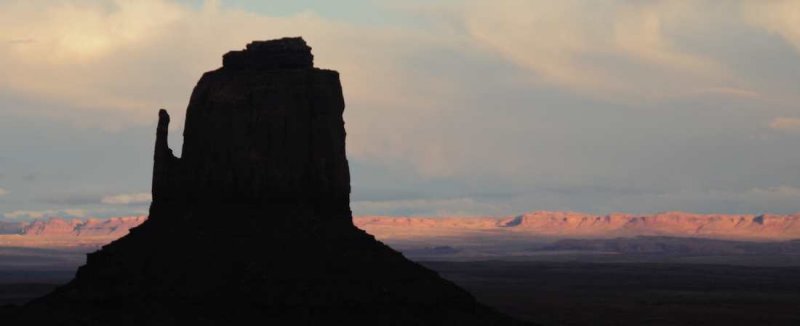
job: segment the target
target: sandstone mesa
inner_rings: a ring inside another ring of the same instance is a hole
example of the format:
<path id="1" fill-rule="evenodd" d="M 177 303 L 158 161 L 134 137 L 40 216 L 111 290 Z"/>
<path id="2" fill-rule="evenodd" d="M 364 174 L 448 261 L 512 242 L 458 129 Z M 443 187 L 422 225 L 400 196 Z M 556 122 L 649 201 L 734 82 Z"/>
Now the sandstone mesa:
<path id="1" fill-rule="evenodd" d="M 666 212 L 649 215 L 615 214 L 599 215 L 571 212 L 536 211 L 510 217 L 418 217 L 362 216 L 354 217 L 353 222 L 356 226 L 382 240 L 404 240 L 454 236 L 482 235 L 488 237 L 502 237 L 509 234 L 517 236 L 563 238 L 606 238 L 652 236 L 661 236 L 749 241 L 776 241 L 800 239 L 800 214 L 781 215 L 769 214 L 756 215 L 740 214 L 700 214 L 680 212 Z M 147 216 L 127 216 L 104 219 L 74 219 L 54 218 L 5 225 L 5 234 L 0 234 L 0 245 L 44 247 L 48 246 L 99 245 L 123 236 L 132 228 L 146 221 Z M 222 218 L 218 223 L 226 223 Z"/>

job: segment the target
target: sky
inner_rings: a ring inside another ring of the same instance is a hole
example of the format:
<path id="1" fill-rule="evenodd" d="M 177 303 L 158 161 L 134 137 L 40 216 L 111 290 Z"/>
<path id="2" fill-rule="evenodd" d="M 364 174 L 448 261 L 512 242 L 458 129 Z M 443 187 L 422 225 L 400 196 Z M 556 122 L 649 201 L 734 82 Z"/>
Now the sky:
<path id="1" fill-rule="evenodd" d="M 0 0 L 0 220 L 25 220 L 50 216 L 93 217 L 147 214 L 157 110 L 165 107 L 172 115 L 171 147 L 179 152 L 183 119 L 191 90 L 203 72 L 219 68 L 224 52 L 243 48 L 249 41 L 302 35 L 313 49 L 316 66 L 340 71 L 346 102 L 347 149 L 352 171 L 352 207 L 355 215 L 512 215 L 535 210 L 566 210 L 592 213 L 684 211 L 707 213 L 789 213 L 800 211 L 800 1 L 690 1 L 562 0 L 425 1 L 421 0 L 256 1 L 78 0 L 26 1 Z"/>

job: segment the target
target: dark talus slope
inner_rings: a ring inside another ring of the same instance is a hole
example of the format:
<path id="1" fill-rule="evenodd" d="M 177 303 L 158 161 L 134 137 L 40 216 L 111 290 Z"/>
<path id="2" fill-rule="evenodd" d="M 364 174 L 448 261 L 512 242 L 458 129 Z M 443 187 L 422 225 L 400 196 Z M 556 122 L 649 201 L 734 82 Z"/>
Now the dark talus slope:
<path id="1" fill-rule="evenodd" d="M 167 143 L 169 116 L 165 111 L 159 111 L 150 219 L 126 236 L 89 255 L 86 265 L 80 268 L 74 280 L 50 294 L 19 309 L 15 315 L 20 320 L 70 324 L 105 325 L 144 324 L 148 325 L 245 323 L 251 320 L 281 324 L 341 324 L 345 322 L 406 325 L 449 324 L 507 324 L 515 322 L 476 302 L 471 295 L 430 270 L 408 260 L 353 225 L 349 202 L 349 170 L 345 152 L 344 103 L 338 72 L 313 68 L 311 50 L 300 37 L 248 44 L 247 49 L 225 54 L 222 68 L 204 74 L 192 93 L 187 113 L 182 158 L 175 158 Z"/>

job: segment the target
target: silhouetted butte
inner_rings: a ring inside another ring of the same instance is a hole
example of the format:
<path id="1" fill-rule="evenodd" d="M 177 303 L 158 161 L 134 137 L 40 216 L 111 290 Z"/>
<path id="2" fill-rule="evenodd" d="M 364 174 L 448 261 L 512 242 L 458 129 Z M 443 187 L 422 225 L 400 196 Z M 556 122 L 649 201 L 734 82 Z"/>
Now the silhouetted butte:
<path id="1" fill-rule="evenodd" d="M 248 322 L 284 324 L 344 324 L 442 325 L 513 324 L 514 321 L 476 302 L 471 295 L 353 226 L 349 204 L 350 176 L 345 150 L 344 101 L 337 71 L 314 68 L 311 50 L 300 37 L 250 43 L 245 50 L 226 53 L 221 68 L 204 74 L 194 89 L 186 115 L 182 158 L 175 157 L 167 143 L 169 116 L 165 110 L 160 110 L 155 149 L 150 219 L 124 237 L 91 254 L 71 282 L 15 311 L 18 320 L 57 324 L 110 325 L 234 324 Z"/>

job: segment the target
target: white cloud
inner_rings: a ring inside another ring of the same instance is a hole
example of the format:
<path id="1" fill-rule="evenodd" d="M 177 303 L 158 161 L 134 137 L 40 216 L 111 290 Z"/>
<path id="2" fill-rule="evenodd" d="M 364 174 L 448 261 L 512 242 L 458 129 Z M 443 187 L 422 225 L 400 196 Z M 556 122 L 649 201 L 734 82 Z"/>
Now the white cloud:
<path id="1" fill-rule="evenodd" d="M 79 209 L 63 209 L 59 210 L 41 210 L 37 211 L 25 210 L 18 210 L 2 214 L 4 217 L 10 219 L 39 219 L 49 217 L 74 217 L 81 218 L 86 216 L 86 211 Z"/>
<path id="2" fill-rule="evenodd" d="M 800 199 L 800 188 L 784 185 L 772 187 L 762 188 L 754 188 L 749 191 L 747 195 L 754 195 L 758 197 L 763 197 L 769 199 Z"/>
<path id="3" fill-rule="evenodd" d="M 686 94 L 740 99 L 773 98 L 770 87 L 753 87 L 726 64 L 719 52 L 747 52 L 730 42 L 729 26 L 719 22 L 729 18 L 740 29 L 741 17 L 730 17 L 727 5 L 736 9 L 739 3 L 721 4 L 717 1 L 576 1 L 512 0 L 452 2 L 434 6 L 449 16 L 421 23 L 360 25 L 326 18 L 311 11 L 280 17 L 217 6 L 211 0 L 199 9 L 164 0 L 128 1 L 0 1 L 0 65 L 6 78 L 0 78 L 0 93 L 36 100 L 40 107 L 20 109 L 5 105 L 0 114 L 35 115 L 113 129 L 156 122 L 156 108 L 166 107 L 174 117 L 172 126 L 179 129 L 190 92 L 201 73 L 219 67 L 222 54 L 257 39 L 302 35 L 313 48 L 317 66 L 340 71 L 347 104 L 348 155 L 355 160 L 420 175 L 424 178 L 496 179 L 522 187 L 628 182 L 645 178 L 644 184 L 674 183 L 672 175 L 656 180 L 661 172 L 677 169 L 669 159 L 686 156 L 687 146 L 705 140 L 705 126 L 739 129 L 729 120 L 704 121 L 708 116 L 735 117 L 718 111 L 694 116 L 632 112 L 623 116 L 611 106 Z M 354 203 L 365 208 L 420 207 L 429 211 L 454 210 L 460 205 L 480 211 L 494 211 L 482 203 L 464 199 L 432 202 Z M 790 9 L 770 23 L 774 10 L 757 21 L 791 39 L 796 31 Z M 103 197 L 108 205 L 147 202 L 143 193 Z M 647 104 L 663 112 L 680 108 Z M 691 142 L 676 137 L 691 129 Z M 642 163 L 644 159 L 661 155 L 668 159 Z M 717 161 L 705 150 L 701 162 Z M 698 169 L 686 167 L 686 175 L 701 175 Z M 764 110 L 769 117 L 784 115 Z M 663 126 L 669 133 L 653 131 Z M 671 146 L 651 146 L 663 142 Z"/>
<path id="4" fill-rule="evenodd" d="M 194 85 L 202 73 L 220 67 L 222 53 L 243 48 L 249 41 L 301 35 L 313 48 L 316 66 L 339 70 L 347 102 L 348 151 L 354 158 L 408 161 L 425 174 L 449 174 L 449 169 L 441 161 L 447 158 L 440 150 L 420 150 L 419 142 L 435 142 L 429 135 L 418 131 L 438 121 L 437 112 L 453 110 L 452 101 L 459 91 L 448 78 L 436 76 L 420 76 L 421 71 L 412 60 L 420 51 L 435 51 L 439 49 L 460 49 L 459 41 L 440 37 L 429 30 L 376 26 L 365 27 L 324 18 L 310 11 L 286 17 L 275 17 L 219 6 L 210 1 L 199 9 L 164 0 L 132 1 L 117 0 L 109 3 L 70 1 L 35 2 L 25 1 L 0 2 L 0 66 L 4 67 L 4 74 L 15 78 L 0 79 L 0 91 L 46 102 L 35 109 L 16 109 L 12 106 L 2 113 L 41 116 L 68 121 L 83 126 L 119 129 L 138 124 L 153 124 L 158 108 L 167 108 L 173 117 L 172 128 L 180 128 L 188 98 Z M 23 42 L 3 42 L 3 40 L 27 40 Z M 407 134 L 418 134 L 413 140 Z"/>
<path id="5" fill-rule="evenodd" d="M 144 204 L 148 203 L 152 200 L 151 193 L 135 193 L 133 194 L 122 194 L 107 196 L 103 197 L 101 201 L 103 204 L 118 205 L 123 205 Z"/>
<path id="6" fill-rule="evenodd" d="M 697 94 L 704 95 L 702 94 L 725 96 L 737 98 L 751 99 L 760 98 L 761 94 L 753 90 L 735 88 L 731 87 L 709 87 L 711 88 L 700 89 L 696 91 Z"/>
<path id="7" fill-rule="evenodd" d="M 716 18 L 706 2 L 677 2 L 655 1 L 650 2 L 596 1 L 499 0 L 495 1 L 473 1 L 464 12 L 465 25 L 469 33 L 480 45 L 535 73 L 542 81 L 575 90 L 617 100 L 670 97 L 693 92 L 697 89 L 720 88 L 743 88 L 725 66 L 710 57 L 682 49 L 666 30 L 678 28 L 693 29 L 692 24 Z M 704 20 L 690 19 L 697 10 L 705 13 Z"/>
<path id="8" fill-rule="evenodd" d="M 745 0 L 741 8 L 742 13 L 746 21 L 755 26 L 762 28 L 783 38 L 800 52 L 800 2 L 793 0 L 773 0 L 769 1 L 753 0 Z"/>
<path id="9" fill-rule="evenodd" d="M 800 118 L 781 117 L 775 118 L 770 122 L 769 127 L 772 129 L 785 132 L 800 132 Z"/>
<path id="10" fill-rule="evenodd" d="M 0 188 L 0 197 L 7 195 L 10 192 L 2 188 Z"/>
<path id="11" fill-rule="evenodd" d="M 35 98 L 41 98 L 70 106 L 70 113 L 42 107 L 35 112 L 22 112 L 66 119 L 95 126 L 124 126 L 133 123 L 152 123 L 158 108 L 165 107 L 176 113 L 183 109 L 194 84 L 202 73 L 219 67 L 222 53 L 239 48 L 253 40 L 302 35 L 314 49 L 318 66 L 340 70 L 349 101 L 372 106 L 404 100 L 409 104 L 425 100 L 415 96 L 403 96 L 427 87 L 408 82 L 403 67 L 398 67 L 402 57 L 437 41 L 425 33 L 391 28 L 361 28 L 350 24 L 331 21 L 309 12 L 287 17 L 271 17 L 229 8 L 219 8 L 213 1 L 198 9 L 163 0 L 135 1 L 117 0 L 109 3 L 65 1 L 41 2 L 11 1 L 0 4 L 0 61 L 6 75 L 15 77 L 0 80 L 0 90 Z M 2 42 L 23 39 L 30 42 Z"/>
<path id="12" fill-rule="evenodd" d="M 60 1 L 45 3 L 35 3 L 24 1 L 11 1 L 0 4 L 0 40 L 23 39 L 29 41 L 0 43 L 0 62 L 7 70 L 8 75 L 15 77 L 0 79 L 0 89 L 25 96 L 40 97 L 71 106 L 75 110 L 97 111 L 114 110 L 140 117 L 144 108 L 157 108 L 157 103 L 140 92 L 144 88 L 152 87 L 137 70 L 153 70 L 155 61 L 132 66 L 128 60 L 141 55 L 138 47 L 145 46 L 183 15 L 180 6 L 161 1 L 116 1 L 112 3 Z M 38 114 L 67 117 L 74 116 L 74 120 L 86 119 L 86 112 L 53 112 L 42 109 Z M 109 121 L 88 121 L 97 124 Z"/>
<path id="13" fill-rule="evenodd" d="M 351 204 L 353 211 L 360 215 L 405 215 L 428 216 L 468 216 L 478 214 L 484 214 L 489 215 L 507 211 L 509 207 L 502 205 L 492 203 L 482 202 L 473 198 L 465 197 L 461 198 L 431 199 L 395 200 L 373 201 L 356 201 Z"/>

